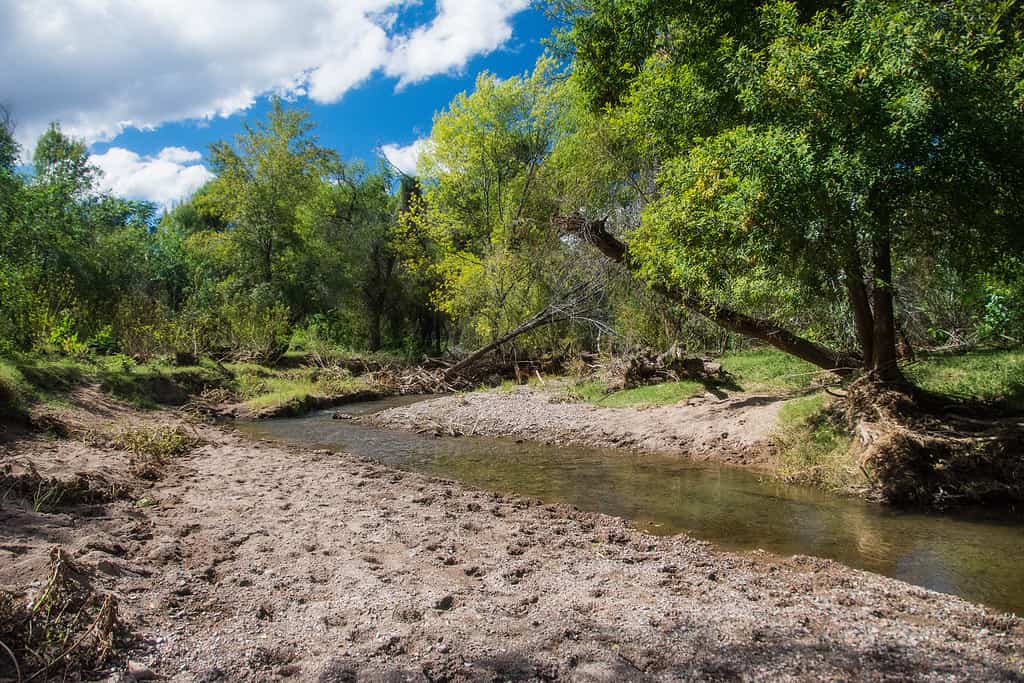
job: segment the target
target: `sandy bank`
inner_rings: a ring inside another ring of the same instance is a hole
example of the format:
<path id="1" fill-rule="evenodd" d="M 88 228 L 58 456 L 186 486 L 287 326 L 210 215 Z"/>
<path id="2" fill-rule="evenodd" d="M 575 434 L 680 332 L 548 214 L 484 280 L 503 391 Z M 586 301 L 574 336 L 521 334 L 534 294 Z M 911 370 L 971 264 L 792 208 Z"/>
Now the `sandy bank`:
<path id="1" fill-rule="evenodd" d="M 567 402 L 550 393 L 527 387 L 521 387 L 511 391 L 490 390 L 445 396 L 382 412 L 367 418 L 373 423 L 384 427 L 436 433 L 518 438 L 551 443 L 567 443 L 599 447 L 618 447 L 686 455 L 690 457 L 752 466 L 767 465 L 772 456 L 769 438 L 785 398 L 768 395 L 747 395 L 718 399 L 707 396 L 694 398 L 676 405 L 643 409 L 610 409 L 579 402 Z"/>

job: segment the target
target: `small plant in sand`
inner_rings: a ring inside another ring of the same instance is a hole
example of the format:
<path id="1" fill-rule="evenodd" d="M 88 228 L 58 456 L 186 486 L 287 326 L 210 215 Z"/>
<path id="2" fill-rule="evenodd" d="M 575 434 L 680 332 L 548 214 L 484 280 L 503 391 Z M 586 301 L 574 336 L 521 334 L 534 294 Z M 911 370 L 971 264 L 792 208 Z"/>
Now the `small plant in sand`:
<path id="1" fill-rule="evenodd" d="M 189 452 L 199 443 L 199 439 L 180 425 L 159 425 L 155 426 L 128 426 L 121 429 L 111 441 L 114 445 L 133 454 L 132 468 L 136 476 L 153 481 L 161 478 L 166 467 L 173 459 Z"/>

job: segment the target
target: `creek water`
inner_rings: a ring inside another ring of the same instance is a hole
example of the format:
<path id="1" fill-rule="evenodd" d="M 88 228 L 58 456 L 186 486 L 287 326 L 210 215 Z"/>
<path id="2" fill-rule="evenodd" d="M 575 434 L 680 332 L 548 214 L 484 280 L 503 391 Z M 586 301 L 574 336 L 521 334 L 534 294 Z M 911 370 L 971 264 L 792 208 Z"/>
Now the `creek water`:
<path id="1" fill-rule="evenodd" d="M 581 509 L 617 516 L 652 534 L 685 533 L 731 550 L 761 549 L 782 555 L 802 554 L 823 557 L 1024 616 L 1024 516 L 974 512 L 947 514 L 902 511 L 781 483 L 749 470 L 693 462 L 674 457 L 570 446 L 556 446 L 479 437 L 441 438 L 378 428 L 351 421 L 331 419 L 335 411 L 361 416 L 417 400 L 409 397 L 344 406 L 302 417 L 238 424 L 239 429 L 253 437 L 348 452 L 392 466 L 456 480 L 485 489 L 571 504 Z"/>

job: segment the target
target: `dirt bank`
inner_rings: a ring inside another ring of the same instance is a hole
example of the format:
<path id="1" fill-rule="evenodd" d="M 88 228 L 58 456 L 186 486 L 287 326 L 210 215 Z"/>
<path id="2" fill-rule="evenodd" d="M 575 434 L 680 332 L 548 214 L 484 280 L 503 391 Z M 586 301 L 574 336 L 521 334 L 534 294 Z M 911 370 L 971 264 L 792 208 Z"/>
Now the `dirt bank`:
<path id="1" fill-rule="evenodd" d="M 618 447 L 686 455 L 690 457 L 751 466 L 765 466 L 771 461 L 772 453 L 769 437 L 776 424 L 778 413 L 786 398 L 778 396 L 751 394 L 721 399 L 710 396 L 696 397 L 676 405 L 643 409 L 610 409 L 579 402 L 568 402 L 554 394 L 528 387 L 520 387 L 510 391 L 494 390 L 451 395 L 381 412 L 369 418 L 374 424 L 391 428 L 433 432 L 442 435 L 465 435 L 502 436 L 553 443 L 568 443 L 599 447 Z"/>
<path id="2" fill-rule="evenodd" d="M 124 493 L 104 503 L 78 503 L 39 513 L 15 494 L 0 502 L 0 587 L 20 592 L 40 590 L 53 544 L 60 544 L 99 589 L 115 595 L 127 638 L 126 655 L 136 676 L 107 671 L 113 680 L 143 680 L 154 674 L 171 681 L 356 680 L 822 680 L 1024 680 L 1024 627 L 1019 620 L 957 599 L 819 559 L 719 552 L 687 537 L 656 538 L 635 531 L 613 518 L 487 493 L 326 452 L 301 451 L 252 442 L 223 429 L 195 426 L 196 446 L 165 469 L 164 478 L 151 484 L 129 474 L 132 456 L 82 431 L 131 422 L 142 425 L 179 419 L 171 413 L 136 414 L 108 404 L 64 410 L 61 419 L 72 423 L 72 438 L 57 440 L 22 434 L 6 435 L 0 463 L 25 468 L 31 463 L 48 476 L 97 475 Z"/>

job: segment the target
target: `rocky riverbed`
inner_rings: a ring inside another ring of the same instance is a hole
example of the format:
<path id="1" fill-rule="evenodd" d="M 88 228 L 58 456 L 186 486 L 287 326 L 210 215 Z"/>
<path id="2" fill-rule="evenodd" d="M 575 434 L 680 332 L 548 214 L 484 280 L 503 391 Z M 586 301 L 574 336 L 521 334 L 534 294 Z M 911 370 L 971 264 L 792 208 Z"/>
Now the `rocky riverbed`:
<path id="1" fill-rule="evenodd" d="M 551 443 L 575 444 L 602 448 L 615 447 L 685 455 L 698 460 L 711 460 L 747 466 L 765 466 L 772 458 L 770 435 L 776 425 L 779 411 L 786 400 L 785 396 L 750 394 L 721 398 L 708 395 L 696 397 L 675 405 L 638 409 L 612 409 L 567 400 L 555 393 L 528 387 L 519 387 L 511 391 L 492 390 L 449 395 L 383 411 L 369 417 L 368 421 L 378 426 L 432 433 L 442 436 L 472 435 L 515 438 Z"/>

